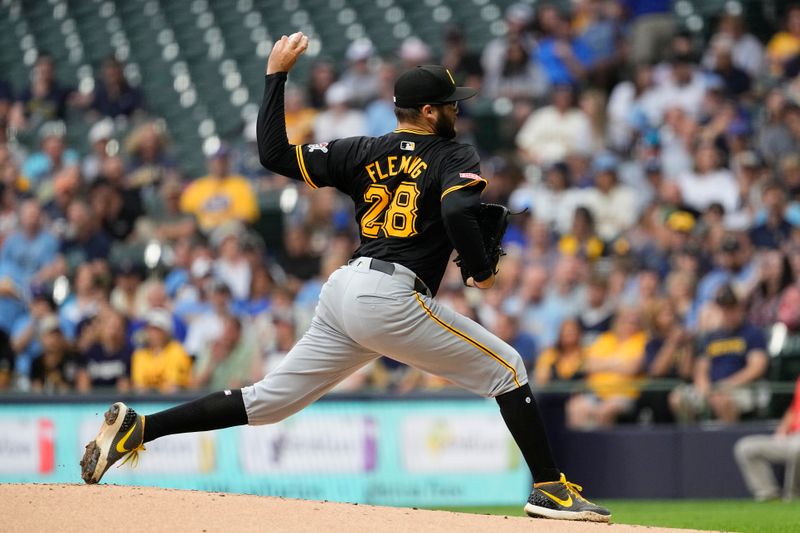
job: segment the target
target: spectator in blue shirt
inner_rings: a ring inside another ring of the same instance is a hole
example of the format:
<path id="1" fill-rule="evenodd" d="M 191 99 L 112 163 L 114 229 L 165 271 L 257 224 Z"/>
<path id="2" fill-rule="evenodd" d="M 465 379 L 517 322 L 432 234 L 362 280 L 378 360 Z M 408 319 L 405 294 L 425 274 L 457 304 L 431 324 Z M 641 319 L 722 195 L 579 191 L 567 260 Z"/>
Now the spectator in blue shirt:
<path id="1" fill-rule="evenodd" d="M 21 171 L 23 176 L 28 182 L 31 188 L 35 190 L 41 186 L 49 187 L 52 179 L 63 171 L 72 171 L 77 173 L 80 158 L 76 151 L 67 147 L 65 142 L 66 128 L 62 122 L 50 122 L 43 125 L 40 131 L 41 150 L 32 154 L 24 160 Z M 53 195 L 49 190 L 43 189 L 42 193 L 47 196 Z"/>
<path id="2" fill-rule="evenodd" d="M 584 80 L 588 68 L 592 65 L 593 59 L 591 49 L 579 39 L 575 38 L 571 33 L 570 20 L 566 15 L 559 13 L 552 33 L 541 40 L 533 55 L 533 59 L 542 67 L 551 85 L 575 85 Z"/>
<path id="3" fill-rule="evenodd" d="M 42 228 L 41 221 L 41 210 L 36 200 L 28 200 L 22 204 L 19 210 L 19 228 L 6 239 L 0 251 L 0 330 L 8 332 L 12 330 L 15 319 L 25 312 L 24 304 L 29 286 L 34 280 L 43 281 L 52 277 L 50 265 L 55 257 L 58 246 L 58 242 L 52 234 Z"/>
<path id="4" fill-rule="evenodd" d="M 81 200 L 75 200 L 69 206 L 67 212 L 68 229 L 66 238 L 60 243 L 58 260 L 59 268 L 63 273 L 72 272 L 83 263 L 106 259 L 110 250 L 111 242 L 106 233 L 99 229 L 100 221 L 95 218 L 88 205 Z"/>
<path id="5" fill-rule="evenodd" d="M 115 388 L 120 392 L 127 392 L 130 388 L 130 376 L 131 360 L 133 349 L 128 338 L 126 321 L 123 315 L 109 307 L 103 310 L 89 326 L 89 331 L 84 332 L 86 336 L 92 338 L 87 343 L 88 347 L 80 355 L 78 362 L 78 370 L 76 376 L 76 388 L 81 392 L 87 392 L 98 387 Z"/>
<path id="6" fill-rule="evenodd" d="M 720 288 L 724 285 L 729 283 L 735 286 L 749 286 L 758 274 L 756 266 L 751 256 L 750 245 L 744 247 L 738 236 L 728 235 L 723 239 L 719 249 L 715 255 L 714 262 L 714 269 L 704 276 L 698 285 L 697 296 L 697 305 L 700 307 L 713 300 Z"/>
<path id="7" fill-rule="evenodd" d="M 538 354 L 538 349 L 535 338 L 530 334 L 520 330 L 518 316 L 500 312 L 495 318 L 492 330 L 498 337 L 511 346 L 519 353 L 522 358 L 529 375 L 531 374 L 535 365 Z"/>
<path id="8" fill-rule="evenodd" d="M 670 396 L 670 405 L 677 418 L 682 420 L 693 419 L 708 409 L 714 417 L 726 423 L 732 423 L 738 420 L 743 413 L 748 413 L 759 407 L 756 392 L 747 386 L 763 377 L 768 365 L 765 334 L 761 330 L 745 319 L 745 308 L 730 285 L 723 285 L 714 301 L 719 308 L 721 326 L 708 334 L 704 341 L 695 368 L 693 385 L 676 389 Z"/>
<path id="9" fill-rule="evenodd" d="M 129 117 L 143 108 L 143 97 L 141 92 L 136 88 L 130 86 L 124 74 L 123 67 L 119 61 L 112 57 L 106 59 L 103 64 L 102 79 L 97 84 L 91 105 L 93 109 L 104 116 L 111 117 L 124 116 Z"/>

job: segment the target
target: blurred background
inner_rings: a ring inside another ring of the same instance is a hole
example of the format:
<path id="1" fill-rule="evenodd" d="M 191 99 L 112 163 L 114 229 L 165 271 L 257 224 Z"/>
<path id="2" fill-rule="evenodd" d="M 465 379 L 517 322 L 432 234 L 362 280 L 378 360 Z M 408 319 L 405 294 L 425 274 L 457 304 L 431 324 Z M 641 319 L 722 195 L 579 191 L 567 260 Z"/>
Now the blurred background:
<path id="1" fill-rule="evenodd" d="M 310 35 L 309 49 L 291 75 L 285 96 L 290 143 L 321 142 L 344 136 L 384 134 L 394 129 L 392 90 L 397 73 L 418 64 L 439 63 L 481 94 L 460 106 L 459 140 L 477 146 L 488 185 L 483 198 L 521 211 L 508 230 L 497 286 L 486 292 L 463 288 L 456 266 L 449 268 L 437 298 L 495 332 L 521 352 L 542 407 L 561 468 L 600 498 L 791 498 L 800 477 L 800 399 L 792 405 L 800 360 L 800 6 L 775 0 L 579 0 L 511 2 L 506 0 L 0 0 L 0 481 L 77 481 L 79 456 L 107 402 L 123 399 L 145 413 L 214 389 L 251 384 L 277 365 L 310 322 L 322 283 L 356 249 L 358 233 L 350 200 L 332 189 L 314 191 L 259 167 L 254 129 L 271 42 L 296 30 Z M 399 505 L 517 504 L 531 482 L 492 401 L 470 397 L 438 379 L 383 358 L 347 379 L 317 405 L 279 425 L 173 437 L 149 445 L 138 470 L 115 469 L 109 481 Z"/>

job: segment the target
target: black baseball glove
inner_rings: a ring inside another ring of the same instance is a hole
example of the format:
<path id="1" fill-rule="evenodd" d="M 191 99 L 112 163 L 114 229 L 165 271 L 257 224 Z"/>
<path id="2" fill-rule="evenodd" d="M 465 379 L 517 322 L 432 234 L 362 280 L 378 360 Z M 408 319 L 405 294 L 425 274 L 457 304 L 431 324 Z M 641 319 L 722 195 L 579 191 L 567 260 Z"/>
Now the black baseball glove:
<path id="1" fill-rule="evenodd" d="M 493 273 L 497 274 L 497 267 L 500 257 L 506 254 L 502 247 L 502 240 L 509 222 L 508 218 L 511 213 L 506 207 L 498 204 L 491 204 L 481 203 L 478 215 L 478 222 L 480 227 L 482 240 L 487 254 L 489 258 Z M 467 280 L 474 275 L 463 262 L 460 255 L 455 258 L 454 262 L 459 266 L 464 283 L 466 284 Z"/>

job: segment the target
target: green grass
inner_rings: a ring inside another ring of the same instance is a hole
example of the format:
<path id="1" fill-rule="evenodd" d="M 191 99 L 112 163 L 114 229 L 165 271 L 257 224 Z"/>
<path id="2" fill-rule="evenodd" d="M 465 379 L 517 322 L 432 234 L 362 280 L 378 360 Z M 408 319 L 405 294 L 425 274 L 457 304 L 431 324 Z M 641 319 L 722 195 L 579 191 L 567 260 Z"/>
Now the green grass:
<path id="1" fill-rule="evenodd" d="M 599 502 L 611 509 L 614 523 L 724 531 L 732 531 L 746 533 L 800 533 L 800 502 L 796 501 L 790 503 L 777 501 L 762 503 L 745 500 L 650 500 L 646 501 L 628 500 L 608 500 Z M 515 516 L 524 516 L 521 506 L 512 507 L 482 507 L 448 508 L 446 510 L 461 512 Z"/>

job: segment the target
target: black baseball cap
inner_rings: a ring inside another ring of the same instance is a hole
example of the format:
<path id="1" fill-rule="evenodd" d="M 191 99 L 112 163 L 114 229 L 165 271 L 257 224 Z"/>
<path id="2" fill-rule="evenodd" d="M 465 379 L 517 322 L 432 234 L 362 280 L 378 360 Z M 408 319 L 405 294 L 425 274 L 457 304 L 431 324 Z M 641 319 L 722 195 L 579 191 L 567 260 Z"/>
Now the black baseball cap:
<path id="1" fill-rule="evenodd" d="M 433 105 L 451 103 L 470 98 L 477 94 L 477 90 L 469 87 L 458 87 L 449 71 L 441 65 L 422 65 L 405 72 L 397 79 L 394 89 L 394 102 L 397 107 L 417 107 L 427 104 Z"/>

